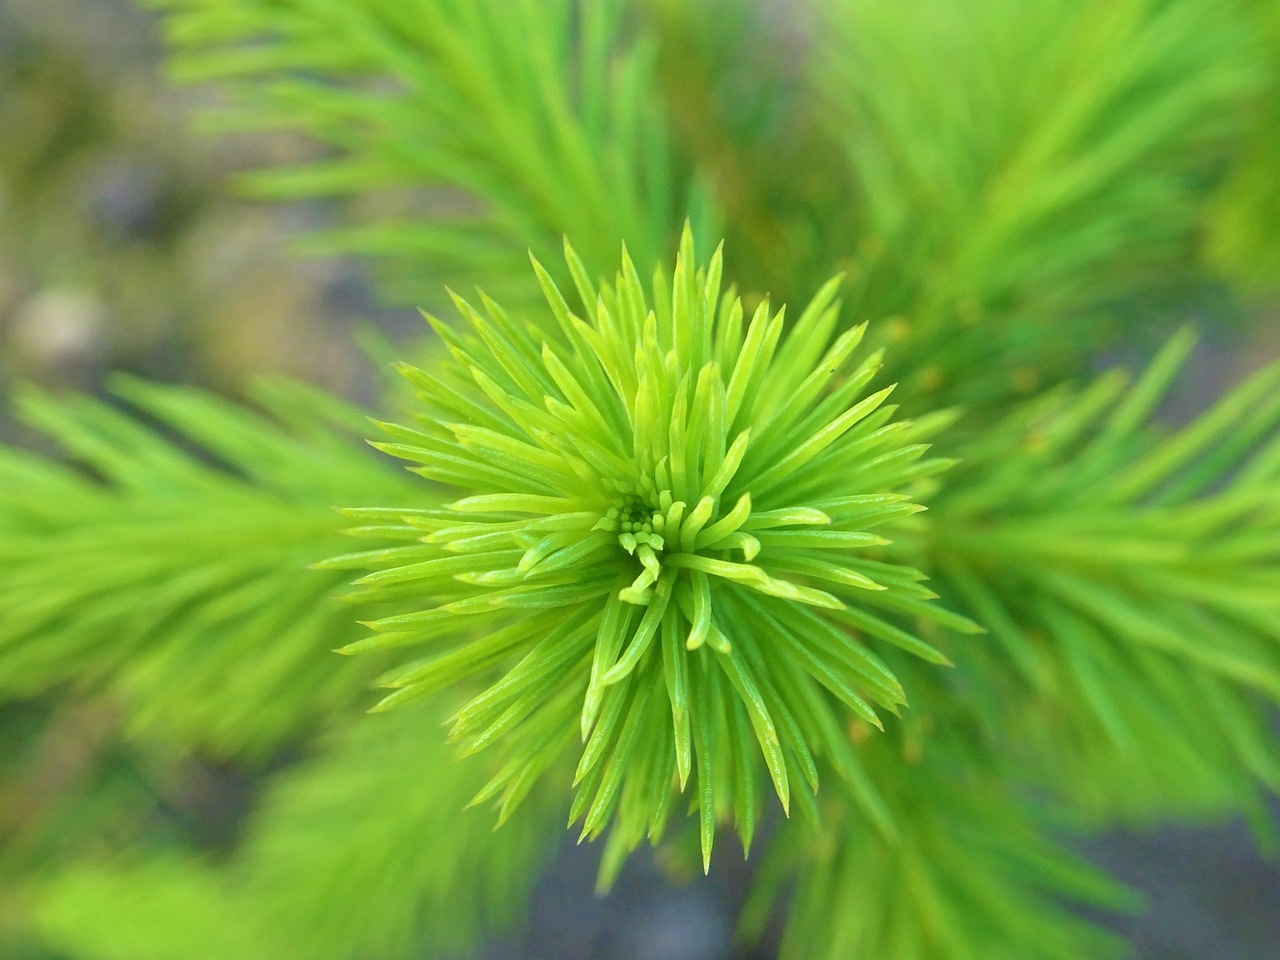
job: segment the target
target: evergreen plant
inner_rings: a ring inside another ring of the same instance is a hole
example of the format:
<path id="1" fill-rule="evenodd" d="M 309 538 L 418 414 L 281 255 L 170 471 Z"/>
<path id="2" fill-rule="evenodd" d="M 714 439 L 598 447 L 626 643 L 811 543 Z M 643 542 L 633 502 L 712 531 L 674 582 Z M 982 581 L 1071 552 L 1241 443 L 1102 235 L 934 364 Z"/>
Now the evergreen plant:
<path id="1" fill-rule="evenodd" d="M 1280 364 L 1262 367 L 1187 423 L 1169 423 L 1161 402 L 1195 371 L 1195 320 L 1211 313 L 1247 336 L 1280 266 L 1280 3 L 1270 0 L 816 0 L 787 5 L 713 0 L 150 0 L 177 81 L 213 85 L 219 99 L 198 118 L 207 132 L 290 133 L 313 146 L 307 160 L 243 173 L 238 188 L 274 202 L 324 198 L 335 218 L 298 247 L 365 258 L 388 302 L 431 307 L 436 316 L 388 373 L 376 411 L 279 379 L 247 387 L 247 402 L 121 377 L 97 398 L 15 389 L 14 412 L 58 448 L 0 448 L 0 693 L 15 724 L 102 723 L 118 764 L 14 834 L 1 869 L 0 943 L 10 956 L 109 960 L 388 960 L 455 955 L 524 918 L 531 886 L 569 824 L 601 846 L 601 894 L 641 843 L 659 846 L 670 869 L 715 870 L 735 834 L 755 871 L 739 934 L 757 939 L 781 909 L 788 960 L 1066 960 L 1124 954 L 1124 943 L 1087 917 L 1140 904 L 1073 852 L 1073 840 L 1116 825 L 1245 817 L 1268 844 L 1267 798 L 1280 788 Z M 233 836 L 211 843 L 155 799 L 206 762 L 249 771 L 259 793 Z M 1142 356 L 1133 375 L 1101 357 Z"/>

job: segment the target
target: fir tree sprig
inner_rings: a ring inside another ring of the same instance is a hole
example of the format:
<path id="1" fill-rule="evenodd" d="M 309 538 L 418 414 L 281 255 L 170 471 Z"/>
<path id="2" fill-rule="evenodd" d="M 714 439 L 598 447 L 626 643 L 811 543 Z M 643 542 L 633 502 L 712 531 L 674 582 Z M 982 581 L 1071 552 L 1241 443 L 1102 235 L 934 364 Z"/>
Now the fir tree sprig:
<path id="1" fill-rule="evenodd" d="M 523 261 L 528 248 L 549 255 L 567 231 L 595 272 L 608 269 L 623 238 L 645 263 L 676 240 L 684 210 L 707 207 L 703 191 L 675 157 L 653 74 L 652 39 L 623 0 L 582 4 L 566 0 L 356 0 L 339 4 L 323 0 L 145 0 L 161 12 L 173 74 L 185 83 L 217 83 L 227 96 L 201 120 L 209 131 L 288 131 L 318 146 L 320 155 L 245 173 L 239 184 L 252 195 L 282 199 L 317 197 L 350 198 L 348 222 L 299 241 L 307 251 L 371 256 L 382 269 L 383 291 L 404 302 L 432 302 L 443 283 L 482 283 L 508 303 L 538 298 Z"/>
<path id="2" fill-rule="evenodd" d="M 921 756 L 897 730 L 864 745 L 860 752 L 901 826 L 893 838 L 886 838 L 859 819 L 840 818 L 848 803 L 828 798 L 833 812 L 816 840 L 797 823 L 785 824 L 762 858 L 756 884 L 742 919 L 744 936 L 754 938 L 769 919 L 770 908 L 791 884 L 795 886 L 779 953 L 780 960 L 840 960 L 854 956 L 901 960 L 1072 960 L 1123 956 L 1125 945 L 1121 938 L 1079 915 L 1078 906 L 1132 913 L 1142 899 L 1083 862 L 1061 839 L 1070 818 L 1050 801 L 1019 795 L 1016 774 L 982 743 L 971 740 L 973 715 L 951 707 L 946 716 L 956 729 L 935 731 Z"/>
<path id="3" fill-rule="evenodd" d="M 545 271 L 535 263 L 561 337 L 542 340 L 541 326 L 518 321 L 481 293 L 485 313 L 455 297 L 468 330 L 432 321 L 453 357 L 434 371 L 403 369 L 419 388 L 424 410 L 413 427 L 383 425 L 395 442 L 374 445 L 418 465 L 414 471 L 466 493 L 440 511 L 362 510 L 353 515 L 400 530 L 411 546 L 334 560 L 378 568 L 359 580 L 362 599 L 421 597 L 433 606 L 371 623 L 377 632 L 344 652 L 426 643 L 447 649 L 388 680 L 395 690 L 381 709 L 474 674 L 498 679 L 456 712 L 452 734 L 472 753 L 506 737 L 512 758 L 477 799 L 501 795 L 504 817 L 575 732 L 583 738 L 571 815 L 594 837 L 617 815 L 623 847 L 663 835 L 676 781 L 700 810 L 704 859 L 709 857 L 717 814 L 731 812 L 749 845 L 764 769 L 785 810 L 794 796 L 808 806 L 819 779 L 815 759 L 849 716 L 880 727 L 879 709 L 895 713 L 907 700 L 900 683 L 866 643 L 869 637 L 939 663 L 944 656 L 891 621 L 901 613 L 968 630 L 973 624 L 932 605 L 920 573 L 875 558 L 885 539 L 872 530 L 918 512 L 902 488 L 949 465 L 909 438 L 910 423 L 894 422 L 888 387 L 869 392 L 881 355 L 857 356 L 864 326 L 838 335 L 837 278 L 823 288 L 782 337 L 784 315 L 764 301 L 749 320 L 733 291 L 721 296 L 721 255 L 699 269 L 687 229 L 672 278 L 658 268 L 648 292 L 627 256 L 613 286 L 594 287 L 571 248 L 566 255 L 589 320 L 575 316 Z"/>
<path id="4" fill-rule="evenodd" d="M 1242 383 L 1196 420 L 1171 433 L 1149 422 L 1183 367 L 1195 341 L 1186 331 L 1173 339 L 1134 384 L 1120 369 L 1104 374 L 1084 389 L 1062 388 L 1020 408 L 973 443 L 930 513 L 930 557 L 919 560 L 936 574 L 939 592 L 991 629 L 991 646 L 957 653 L 991 716 L 1011 715 L 1009 726 L 1032 739 L 1027 759 L 1054 757 L 1046 773 L 1079 802 L 1098 813 L 1237 808 L 1262 815 L 1262 793 L 1280 788 L 1280 754 L 1268 721 L 1268 706 L 1280 698 L 1280 492 L 1280 366 L 1272 365 Z M 1123 777 L 1103 778 L 1096 770 L 1124 769 Z"/>
<path id="5" fill-rule="evenodd" d="M 130 408 L 82 397 L 54 397 L 31 388 L 19 395 L 18 415 L 63 446 L 75 463 L 0 448 L 0 562 L 8 572 L 0 586 L 0 695 L 34 697 L 67 683 L 109 691 L 126 705 L 131 724 L 222 754 L 267 756 L 309 723 L 357 697 L 368 673 L 334 671 L 324 655 L 335 637 L 358 635 L 349 608 L 336 599 L 344 578 L 307 569 L 344 544 L 333 505 L 376 488 L 404 503 L 435 503 L 429 489 L 414 489 L 363 451 L 350 432 L 365 416 L 347 404 L 297 383 L 263 383 L 255 392 L 264 414 L 190 388 L 167 387 L 119 377 L 112 389 Z"/>
<path id="6" fill-rule="evenodd" d="M 268 779 L 243 837 L 232 855 L 214 859 L 179 847 L 118 856 L 84 843 L 50 875 L 33 877 L 22 894 L 32 914 L 34 937 L 44 948 L 86 960 L 352 960 L 373 955 L 390 960 L 459 955 L 484 932 L 503 929 L 515 922 L 555 835 L 558 816 L 549 790 L 536 796 L 498 833 L 486 811 L 460 809 L 483 782 L 483 769 L 454 761 L 441 740 L 422 733 L 441 717 L 441 704 L 424 702 L 393 714 L 352 723 L 343 716 L 315 740 L 312 754 Z"/>
<path id="7" fill-rule="evenodd" d="M 1015 0 L 916 2 L 905 8 L 894 0 L 822 0 L 809 73 L 818 122 L 841 150 L 855 197 L 847 249 L 861 249 L 869 273 L 865 308 L 871 317 L 896 316 L 878 332 L 895 343 L 888 366 L 908 394 L 932 394 L 941 403 L 1002 400 L 1060 377 L 1108 339 L 1108 327 L 1144 307 L 1133 298 L 1208 279 L 1198 265 L 1203 211 L 1213 190 L 1233 167 L 1251 120 L 1248 103 L 1266 87 L 1269 56 L 1258 42 L 1258 25 L 1239 5 L 1202 0 L 1019 3 Z"/>

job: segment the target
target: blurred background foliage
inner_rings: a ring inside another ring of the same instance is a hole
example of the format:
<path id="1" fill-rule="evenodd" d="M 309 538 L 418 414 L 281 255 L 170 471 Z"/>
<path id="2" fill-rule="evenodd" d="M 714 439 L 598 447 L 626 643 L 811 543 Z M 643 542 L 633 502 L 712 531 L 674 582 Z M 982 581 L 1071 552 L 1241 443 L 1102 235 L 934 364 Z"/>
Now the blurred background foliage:
<path id="1" fill-rule="evenodd" d="M 327 651 L 357 634 L 347 610 L 326 604 L 343 575 L 301 575 L 304 562 L 346 549 L 329 518 L 332 503 L 413 503 L 424 494 L 360 453 L 361 412 L 257 375 L 286 374 L 368 404 L 386 392 L 363 352 L 426 351 L 412 306 L 438 304 L 444 280 L 519 302 L 536 296 L 524 251 L 553 264 L 564 231 L 595 271 L 610 266 L 623 235 L 641 264 L 667 252 L 686 213 L 703 240 L 725 234 L 731 273 L 755 296 L 799 301 L 838 268 L 849 272 L 846 314 L 870 319 L 908 396 L 971 406 L 976 429 L 1000 417 L 1007 403 L 1074 375 L 1151 355 L 1174 328 L 1193 320 L 1205 336 L 1161 409 L 1180 424 L 1280 349 L 1280 5 L 1265 0 L 1096 3 L 835 2 L 601 2 L 585 34 L 547 29 L 541 18 L 572 18 L 573 4 L 532 7 L 436 2 L 421 63 L 386 57 L 385 39 L 342 30 L 342 4 L 278 4 L 282 39 L 232 58 L 208 51 L 263 26 L 201 4 L 168 2 L 145 14 L 123 0 L 0 0 L 0 385 L 10 397 L 0 436 L 40 451 L 66 449 L 112 483 L 100 490 L 79 471 L 8 451 L 0 470 L 13 494 L 6 503 L 0 566 L 12 577 L 34 556 L 62 577 L 0 623 L 0 845 L 0 950 L 20 960 L 444 956 L 511 922 L 532 894 L 534 923 L 487 956 L 770 957 L 784 938 L 765 890 L 790 891 L 809 939 L 790 932 L 791 948 L 855 956 L 862 945 L 828 915 L 830 892 L 873 906 L 898 884 L 909 890 L 878 934 L 910 957 L 914 915 L 931 911 L 996 957 L 1006 945 L 982 939 L 1035 935 L 1018 911 L 1026 889 L 1114 906 L 1117 892 L 1039 832 L 1125 818 L 1147 831 L 1112 835 L 1087 852 L 1146 890 L 1155 906 L 1144 921 L 1108 918 L 1154 958 L 1273 957 L 1280 879 L 1256 858 L 1239 818 L 1215 832 L 1149 832 L 1151 795 L 1216 820 L 1277 780 L 1252 748 L 1275 732 L 1254 714 L 1229 722 L 1241 766 L 1193 767 L 1222 744 L 1162 742 L 1174 782 L 1135 780 L 1117 813 L 1087 783 L 1130 776 L 1125 754 L 1071 753 L 1053 776 L 1082 788 L 1068 810 L 1018 802 L 960 775 L 967 732 L 936 741 L 936 766 L 910 768 L 902 786 L 949 799 L 911 821 L 920 858 L 951 865 L 986 855 L 999 865 L 982 923 L 939 906 L 964 877 L 897 875 L 874 832 L 823 845 L 806 881 L 792 891 L 786 824 L 771 856 L 747 869 L 718 854 L 712 881 L 694 880 L 678 849 L 628 867 L 610 901 L 589 900 L 595 852 L 555 847 L 558 808 L 537 796 L 492 845 L 488 810 L 458 813 L 487 772 L 447 762 L 435 718 L 412 710 L 357 722 L 378 663 L 332 663 Z M 34 641 L 52 631 L 74 639 L 65 609 L 91 601 L 75 571 L 112 565 L 129 544 L 144 562 L 119 565 L 118 583 L 148 584 L 148 610 L 102 608 L 56 659 Z M 1002 689 L 968 691 L 1004 708 L 1030 741 L 1060 743 L 1064 730 Z M 216 509 L 188 528 L 181 564 L 147 551 L 157 529 L 188 522 L 179 506 L 196 494 Z M 73 502 L 112 519 L 112 550 L 67 539 Z M 1124 705 L 1076 720 L 1066 737 L 1091 745 L 1108 723 L 1160 724 Z M 222 550 L 266 528 L 288 543 L 221 565 Z M 219 673 L 220 658 L 250 657 L 264 635 L 278 642 L 244 679 Z M 924 735 L 909 726 L 872 761 L 897 769 Z M 1023 844 L 993 851 L 981 828 L 995 809 Z M 760 871 L 744 921 L 761 946 L 730 947 L 745 886 Z M 279 624 L 239 616 L 265 596 L 289 599 Z M 110 370 L 209 388 L 198 395 L 107 377 Z M 961 494 L 938 507 L 961 524 L 982 511 Z M 319 47 L 304 26 L 317 9 L 334 20 Z M 400 39 L 395 0 L 367 0 Z M 277 471 L 252 439 L 266 430 L 282 460 Z M 942 576 L 962 596 L 969 584 L 957 563 Z M 1067 957 L 1078 942 L 1066 933 L 1043 952 Z M 1076 931 L 1078 917 L 1055 907 L 1054 930 Z M 171 44 L 173 85 L 162 81 L 162 36 Z M 96 397 L 68 405 L 50 398 L 65 387 Z M 1220 706 L 1231 698 L 1205 679 L 1202 693 Z M 510 50 L 532 43 L 528 75 Z M 611 66 L 593 87 L 590 56 Z M 511 110 L 512 87 L 538 109 Z M 1264 800 L 1251 824 L 1267 840 Z M 287 464 L 316 464 L 304 483 Z M 446 888 L 466 901 L 441 910 Z"/>
<path id="2" fill-rule="evenodd" d="M 282 253 L 288 236 L 330 218 L 324 206 L 270 208 L 233 198 L 220 184 L 233 169 L 296 158 L 308 148 L 285 136 L 218 140 L 190 135 L 191 114 L 214 94 L 175 89 L 161 81 L 155 22 L 122 0 L 93 3 L 7 1 L 0 9 L 0 108 L 8 134 L 0 145 L 0 304 L 4 319 L 4 374 L 93 388 L 108 368 L 212 385 L 225 392 L 240 392 L 255 372 L 288 372 L 350 393 L 366 373 L 350 346 L 351 328 L 374 311 L 358 271 L 341 261 L 299 261 Z"/>

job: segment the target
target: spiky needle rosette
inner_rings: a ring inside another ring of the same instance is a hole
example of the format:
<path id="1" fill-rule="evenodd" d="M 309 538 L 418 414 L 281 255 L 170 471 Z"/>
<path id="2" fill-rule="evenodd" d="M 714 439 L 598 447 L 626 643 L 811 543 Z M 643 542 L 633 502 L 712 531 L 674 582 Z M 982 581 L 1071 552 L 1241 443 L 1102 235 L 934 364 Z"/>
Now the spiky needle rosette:
<path id="1" fill-rule="evenodd" d="M 424 476 L 467 493 L 440 511 L 358 510 L 352 513 L 411 543 L 335 561 L 378 568 L 357 582 L 375 599 L 421 598 L 429 608 L 371 623 L 376 633 L 343 651 L 424 643 L 442 651 L 387 679 L 395 689 L 380 708 L 473 676 L 489 683 L 454 716 L 453 734 L 475 752 L 502 738 L 511 757 L 477 799 L 502 796 L 503 817 L 579 733 L 582 739 L 570 820 L 584 819 L 583 835 L 597 836 L 612 819 L 618 852 L 661 835 L 675 796 L 690 787 L 708 857 L 716 818 L 732 814 L 748 846 L 766 773 L 785 809 L 794 794 L 810 801 L 819 781 L 815 755 L 853 765 L 845 726 L 851 716 L 879 727 L 876 706 L 895 712 L 906 700 L 897 678 L 863 643 L 868 635 L 938 662 L 943 657 L 892 620 L 947 615 L 933 607 L 917 572 L 866 556 L 887 542 L 871 529 L 922 510 L 896 489 L 946 464 L 920 459 L 927 445 L 911 442 L 911 424 L 891 421 L 890 386 L 867 393 L 881 355 L 856 358 L 863 326 L 836 335 L 838 277 L 821 290 L 783 338 L 785 312 L 762 302 L 748 322 L 734 292 L 721 296 L 722 255 L 698 270 L 687 229 L 672 279 L 658 268 L 647 292 L 625 252 L 615 284 L 596 290 L 569 247 L 566 258 L 588 320 L 574 314 L 547 273 L 534 262 L 555 323 L 522 325 L 481 293 L 483 312 L 455 296 L 464 329 L 432 321 L 452 357 L 429 372 L 406 366 L 402 371 L 419 389 L 424 409 L 414 427 L 381 424 L 395 441 L 375 444 Z"/>

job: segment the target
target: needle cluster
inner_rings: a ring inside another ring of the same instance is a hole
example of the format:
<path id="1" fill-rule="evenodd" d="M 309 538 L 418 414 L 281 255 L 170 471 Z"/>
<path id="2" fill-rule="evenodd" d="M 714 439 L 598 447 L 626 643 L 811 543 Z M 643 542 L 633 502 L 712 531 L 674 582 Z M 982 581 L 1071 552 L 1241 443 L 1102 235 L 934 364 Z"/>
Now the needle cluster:
<path id="1" fill-rule="evenodd" d="M 907 701 L 902 685 L 867 641 L 891 644 L 939 663 L 946 660 L 899 622 L 936 615 L 920 573 L 877 558 L 887 540 L 876 530 L 923 510 L 902 491 L 912 480 L 944 468 L 886 403 L 893 387 L 870 389 L 882 355 L 858 355 L 865 324 L 837 335 L 839 277 L 825 285 L 783 336 L 784 311 L 762 301 L 749 318 L 734 291 L 721 295 L 721 251 L 700 269 L 687 229 L 671 280 L 660 267 L 647 290 L 625 252 L 614 285 L 595 289 L 571 249 L 566 255 L 586 316 L 575 315 L 545 269 L 534 263 L 554 321 L 522 324 L 481 293 L 483 312 L 455 296 L 463 327 L 432 321 L 452 356 L 429 372 L 405 366 L 424 406 L 414 426 L 382 425 L 394 441 L 374 444 L 432 480 L 459 488 L 465 494 L 440 510 L 352 510 L 409 545 L 338 560 L 377 568 L 357 582 L 371 599 L 420 598 L 423 609 L 372 622 L 375 633 L 343 652 L 425 643 L 441 651 L 391 676 L 383 708 L 468 678 L 481 687 L 453 716 L 453 734 L 471 753 L 505 740 L 510 758 L 476 799 L 501 796 L 504 817 L 575 736 L 581 740 L 571 815 L 593 837 L 616 819 L 621 851 L 662 834 L 676 794 L 688 791 L 700 813 L 704 858 L 709 857 L 716 819 L 731 814 L 748 845 L 766 775 L 785 810 L 796 795 L 811 803 L 821 756 L 848 755 L 847 722 L 880 726 L 879 709 L 895 712 Z"/>

